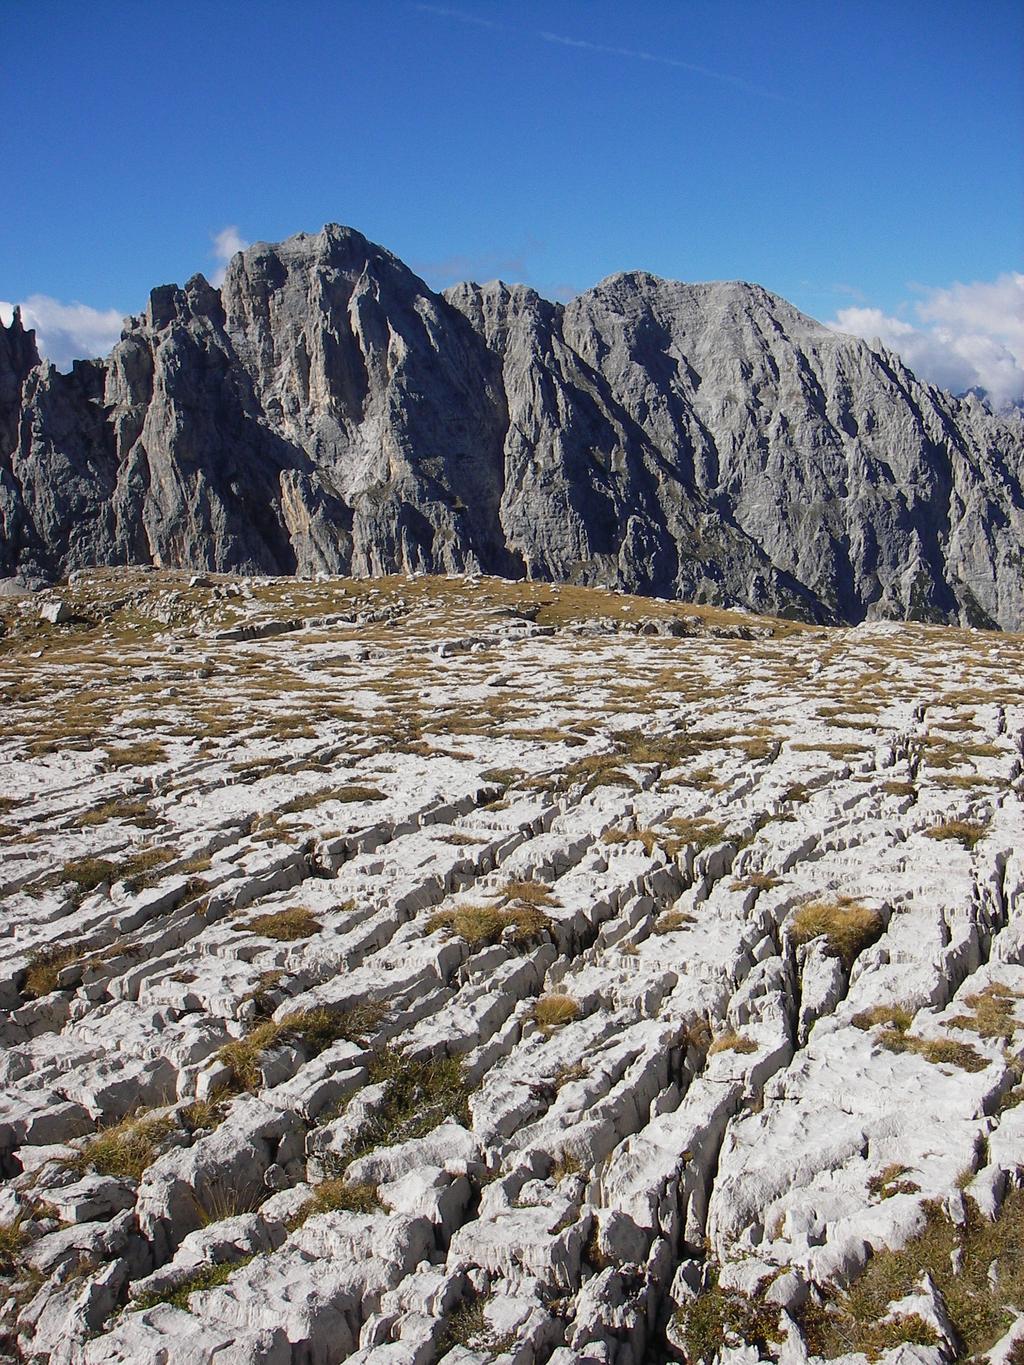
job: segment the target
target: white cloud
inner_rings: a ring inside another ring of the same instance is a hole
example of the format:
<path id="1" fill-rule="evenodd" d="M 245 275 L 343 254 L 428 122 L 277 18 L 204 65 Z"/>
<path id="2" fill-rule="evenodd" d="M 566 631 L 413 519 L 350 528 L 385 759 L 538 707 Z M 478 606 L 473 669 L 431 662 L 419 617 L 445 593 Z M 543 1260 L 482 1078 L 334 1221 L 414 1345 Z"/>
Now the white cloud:
<path id="1" fill-rule="evenodd" d="M 219 288 L 224 281 L 227 264 L 234 255 L 250 245 L 248 241 L 242 238 L 236 225 L 228 225 L 213 236 L 213 255 L 219 263 L 217 269 L 210 275 L 210 283 Z"/>
<path id="2" fill-rule="evenodd" d="M 915 324 L 872 307 L 849 307 L 838 311 L 829 328 L 882 342 L 899 353 L 920 378 L 956 393 L 977 387 L 986 390 L 995 409 L 1005 409 L 1024 400 L 1024 273 L 1010 272 L 990 281 L 927 289 L 913 307 L 916 318 Z"/>
<path id="3" fill-rule="evenodd" d="M 85 357 L 105 356 L 120 338 L 124 315 L 116 309 L 99 310 L 80 303 L 67 304 L 44 294 L 33 294 L 20 303 L 23 325 L 36 331 L 37 346 L 41 354 L 62 370 L 69 370 L 73 360 Z M 0 300 L 0 318 L 9 326 L 15 304 Z"/>

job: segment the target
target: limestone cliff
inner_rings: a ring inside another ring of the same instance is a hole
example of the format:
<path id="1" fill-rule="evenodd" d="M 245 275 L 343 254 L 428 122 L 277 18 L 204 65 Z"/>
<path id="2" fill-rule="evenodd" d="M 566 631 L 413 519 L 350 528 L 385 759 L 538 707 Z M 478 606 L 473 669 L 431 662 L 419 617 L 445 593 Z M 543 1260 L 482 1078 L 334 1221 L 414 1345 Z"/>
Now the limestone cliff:
<path id="1" fill-rule="evenodd" d="M 958 400 L 917 380 L 893 353 L 831 332 L 761 288 L 743 283 L 682 284 L 639 273 L 614 276 L 562 307 L 521 286 L 465 284 L 438 295 L 389 253 L 350 229 L 331 225 L 276 245 L 256 244 L 235 257 L 219 292 L 200 277 L 154 290 L 144 316 L 131 318 L 108 360 L 78 363 L 68 376 L 39 361 L 19 318 L 0 332 L 0 572 L 42 578 L 94 563 L 148 563 L 247 572 L 485 571 L 510 576 L 549 577 L 788 613 L 825 621 L 891 617 L 1024 627 L 1022 575 L 1024 420 L 995 418 L 978 398 Z"/>

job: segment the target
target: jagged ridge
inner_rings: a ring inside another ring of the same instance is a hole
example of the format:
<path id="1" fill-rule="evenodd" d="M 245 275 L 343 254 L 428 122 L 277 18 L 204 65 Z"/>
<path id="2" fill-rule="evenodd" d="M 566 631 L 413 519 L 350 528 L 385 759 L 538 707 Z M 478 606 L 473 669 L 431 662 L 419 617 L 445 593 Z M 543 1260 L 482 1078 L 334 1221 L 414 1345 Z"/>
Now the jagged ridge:
<path id="1" fill-rule="evenodd" d="M 108 360 L 78 363 L 68 376 L 43 363 L 18 316 L 0 335 L 0 571 L 32 579 L 91 564 L 147 563 L 244 572 L 482 571 L 581 582 L 832 621 L 890 617 L 1019 628 L 1023 625 L 1021 472 L 1024 420 L 995 418 L 977 398 L 960 400 L 918 381 L 893 353 L 829 331 L 760 287 L 741 283 L 683 284 L 640 273 L 614 275 L 563 307 L 522 286 L 464 284 L 437 295 L 395 257 L 349 228 L 332 225 L 276 245 L 256 244 L 235 257 L 219 292 L 200 277 L 154 290 L 145 316 L 131 318 Z"/>

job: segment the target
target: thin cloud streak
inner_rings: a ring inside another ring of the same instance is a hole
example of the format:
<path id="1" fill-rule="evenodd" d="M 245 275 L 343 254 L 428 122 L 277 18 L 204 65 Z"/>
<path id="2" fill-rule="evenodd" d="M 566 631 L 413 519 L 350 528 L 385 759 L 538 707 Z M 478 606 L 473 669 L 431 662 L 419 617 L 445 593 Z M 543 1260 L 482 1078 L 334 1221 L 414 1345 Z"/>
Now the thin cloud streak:
<path id="1" fill-rule="evenodd" d="M 552 45 L 651 63 L 689 72 L 730 85 L 748 92 L 785 103 L 790 103 L 786 96 L 753 84 L 730 74 L 679 59 L 642 50 L 602 44 L 544 30 L 527 30 L 530 36 Z M 419 12 L 495 31 L 514 32 L 513 27 L 449 7 L 420 2 L 413 6 Z"/>
<path id="2" fill-rule="evenodd" d="M 497 22 L 481 18 L 453 8 L 425 3 L 416 3 L 415 8 L 421 12 L 455 20 L 464 23 L 488 29 L 500 31 L 508 31 L 506 26 Z"/>
<path id="3" fill-rule="evenodd" d="M 656 64 L 687 71 L 716 80 L 771 98 L 781 100 L 785 98 L 775 92 L 756 86 L 729 74 L 678 59 L 641 50 L 600 44 L 547 31 L 539 31 L 536 35 L 546 42 L 607 55 L 617 56 Z"/>

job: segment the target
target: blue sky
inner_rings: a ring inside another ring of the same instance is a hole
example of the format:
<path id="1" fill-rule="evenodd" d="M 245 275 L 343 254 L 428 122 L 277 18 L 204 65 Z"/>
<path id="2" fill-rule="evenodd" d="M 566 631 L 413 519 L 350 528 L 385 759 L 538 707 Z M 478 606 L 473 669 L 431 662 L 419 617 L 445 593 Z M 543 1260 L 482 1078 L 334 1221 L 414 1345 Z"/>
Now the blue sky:
<path id="1" fill-rule="evenodd" d="M 821 319 L 859 311 L 935 331 L 920 309 L 947 298 L 953 285 L 1005 281 L 1021 270 L 1024 232 L 1024 8 L 1015 0 L 988 0 L 981 6 L 926 0 L 464 0 L 454 4 L 388 0 L 272 4 L 265 0 L 133 0 L 0 0 L 0 135 L 8 192 L 0 219 L 0 299 L 15 302 L 38 297 L 107 314 L 141 310 L 152 285 L 218 269 L 213 238 L 231 225 L 242 240 L 274 240 L 333 220 L 351 224 L 396 252 L 436 287 L 467 277 L 522 279 L 551 296 L 568 296 L 616 270 L 637 268 L 681 279 L 744 278 L 759 281 Z"/>

